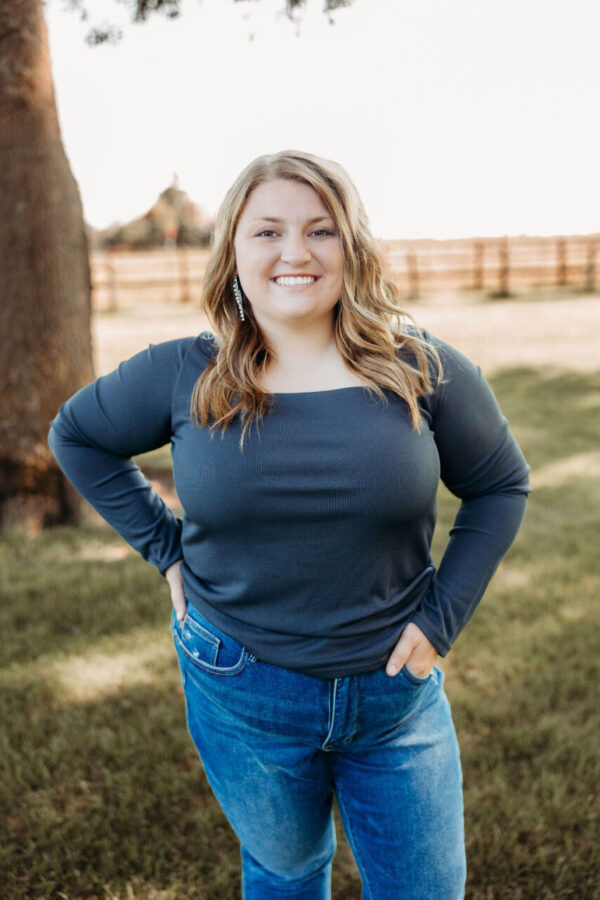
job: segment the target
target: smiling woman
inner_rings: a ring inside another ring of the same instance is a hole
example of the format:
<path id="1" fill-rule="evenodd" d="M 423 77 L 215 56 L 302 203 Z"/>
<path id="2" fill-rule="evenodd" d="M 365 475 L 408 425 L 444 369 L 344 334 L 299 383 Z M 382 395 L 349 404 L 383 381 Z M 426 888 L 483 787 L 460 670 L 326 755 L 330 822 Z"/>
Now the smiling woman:
<path id="1" fill-rule="evenodd" d="M 327 899 L 335 840 L 332 805 L 335 794 L 368 900 L 459 900 L 464 894 L 465 870 L 460 759 L 437 654 L 445 655 L 469 619 L 521 522 L 527 491 L 527 466 L 480 371 L 457 351 L 408 323 L 385 276 L 357 191 L 340 165 L 305 153 L 286 151 L 251 162 L 228 192 L 218 216 L 203 298 L 215 332 L 152 346 L 72 397 L 54 421 L 50 440 L 59 461 L 75 485 L 119 532 L 168 578 L 173 608 L 172 629 L 185 691 L 188 725 L 213 790 L 241 842 L 245 900 L 281 897 L 316 900 Z M 171 442 L 174 477 L 184 522 L 176 520 L 128 458 Z M 430 554 L 439 477 L 462 502 L 444 557 L 436 572 Z"/>
<path id="2" fill-rule="evenodd" d="M 234 243 L 238 277 L 245 296 L 251 299 L 252 313 L 273 351 L 273 360 L 262 378 L 262 386 L 269 392 L 338 387 L 361 383 L 345 366 L 335 344 L 333 311 L 342 294 L 344 255 L 334 220 L 316 191 L 304 183 L 289 180 L 276 179 L 262 183 L 253 191 L 239 219 Z"/>
<path id="3" fill-rule="evenodd" d="M 406 400 L 415 427 L 421 422 L 417 397 L 430 389 L 441 368 L 434 344 L 424 340 L 417 330 L 402 330 L 395 289 L 385 276 L 379 251 L 368 227 L 368 220 L 355 186 L 340 165 L 296 150 L 255 159 L 240 175 L 224 199 L 215 227 L 215 241 L 205 278 L 204 305 L 215 327 L 219 351 L 199 378 L 194 390 L 193 406 L 200 424 L 225 428 L 239 415 L 243 420 L 242 444 L 248 428 L 265 414 L 275 393 L 322 390 L 362 385 L 381 398 L 386 388 Z M 310 276 L 310 284 L 281 284 L 282 278 Z M 407 353 L 397 354 L 399 340 Z"/>
<path id="4" fill-rule="evenodd" d="M 275 329 L 299 325 L 318 328 L 325 319 L 332 339 L 332 311 L 341 296 L 344 260 L 342 247 L 332 218 L 318 194 L 306 184 L 282 179 L 275 179 L 263 183 L 252 192 L 239 220 L 234 243 L 238 274 L 243 291 L 252 299 L 252 310 L 261 328 L 267 335 Z"/>

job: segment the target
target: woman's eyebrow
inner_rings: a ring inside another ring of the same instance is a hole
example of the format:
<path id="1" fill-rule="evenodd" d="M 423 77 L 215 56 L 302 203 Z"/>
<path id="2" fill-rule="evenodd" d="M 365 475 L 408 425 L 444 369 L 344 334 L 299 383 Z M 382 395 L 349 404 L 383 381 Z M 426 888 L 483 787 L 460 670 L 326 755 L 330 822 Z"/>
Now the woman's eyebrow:
<path id="1" fill-rule="evenodd" d="M 281 224 L 285 221 L 277 217 L 265 216 L 253 220 L 253 222 L 257 222 L 261 221 Z M 328 220 L 332 220 L 332 216 L 328 215 L 316 217 L 308 220 L 306 224 L 313 224 L 320 221 Z"/>

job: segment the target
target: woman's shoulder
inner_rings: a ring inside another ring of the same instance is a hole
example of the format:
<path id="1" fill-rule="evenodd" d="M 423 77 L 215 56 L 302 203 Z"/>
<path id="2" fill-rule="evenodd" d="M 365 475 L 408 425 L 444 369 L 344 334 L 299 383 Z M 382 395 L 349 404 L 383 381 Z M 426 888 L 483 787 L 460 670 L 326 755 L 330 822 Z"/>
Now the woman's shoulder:
<path id="1" fill-rule="evenodd" d="M 160 367 L 173 367 L 178 370 L 191 356 L 198 362 L 198 357 L 202 357 L 207 363 L 217 353 L 216 337 L 209 331 L 204 331 L 195 336 L 187 336 L 149 345 L 146 350 L 141 352 L 140 356 L 146 355 L 153 364 Z"/>
<path id="2" fill-rule="evenodd" d="M 435 362 L 439 359 L 441 367 L 443 381 L 461 371 L 480 371 L 478 366 L 464 355 L 459 349 L 430 331 L 411 322 L 403 326 L 401 334 L 413 339 L 404 344 L 400 340 L 400 353 L 414 354 L 415 341 L 422 346 Z"/>
<path id="3" fill-rule="evenodd" d="M 402 329 L 402 334 L 414 340 L 408 340 L 403 344 L 401 339 L 399 346 L 399 352 L 404 362 L 414 367 L 419 363 L 415 349 L 418 345 L 426 353 L 430 376 L 430 389 L 419 396 L 419 404 L 422 410 L 435 417 L 444 409 L 448 409 L 454 404 L 464 405 L 486 403 L 491 392 L 479 366 L 465 355 L 455 346 L 428 330 L 411 323 Z"/>
<path id="4" fill-rule="evenodd" d="M 211 331 L 207 330 L 200 333 L 195 339 L 195 343 L 199 352 L 210 359 L 214 357 L 218 351 L 218 346 L 216 336 Z"/>
<path id="5" fill-rule="evenodd" d="M 216 351 L 216 345 L 211 334 L 206 331 L 198 335 L 178 338 L 150 344 L 127 359 L 123 360 L 114 370 L 100 377 L 95 383 L 105 391 L 114 383 L 115 387 L 126 386 L 130 390 L 148 391 L 152 394 L 170 395 L 179 383 L 183 375 L 197 377 L 200 372 L 206 368 Z"/>

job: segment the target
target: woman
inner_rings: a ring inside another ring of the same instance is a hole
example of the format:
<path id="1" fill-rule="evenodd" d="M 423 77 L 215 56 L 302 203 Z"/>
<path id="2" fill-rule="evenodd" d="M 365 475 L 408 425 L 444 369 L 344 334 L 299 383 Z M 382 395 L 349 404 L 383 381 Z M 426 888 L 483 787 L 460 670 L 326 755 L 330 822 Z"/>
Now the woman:
<path id="1" fill-rule="evenodd" d="M 150 347 L 70 399 L 53 422 L 51 448 L 70 479 L 122 536 L 167 576 L 173 601 L 173 633 L 185 689 L 188 725 L 212 787 L 241 843 L 244 898 L 327 898 L 335 839 L 331 812 L 334 794 L 362 877 L 364 897 L 373 900 L 455 900 L 463 896 L 465 875 L 461 775 L 458 749 L 437 655 L 445 655 L 472 613 L 520 525 L 527 491 L 527 467 L 479 370 L 448 345 L 421 332 L 399 315 L 394 288 L 385 277 L 358 193 L 341 166 L 305 153 L 283 152 L 253 161 L 231 187 L 219 212 L 203 298 L 215 332 Z M 129 457 L 171 442 L 175 484 L 185 515 L 181 524 L 153 492 Z M 439 477 L 462 501 L 445 554 L 436 573 L 429 553 Z"/>

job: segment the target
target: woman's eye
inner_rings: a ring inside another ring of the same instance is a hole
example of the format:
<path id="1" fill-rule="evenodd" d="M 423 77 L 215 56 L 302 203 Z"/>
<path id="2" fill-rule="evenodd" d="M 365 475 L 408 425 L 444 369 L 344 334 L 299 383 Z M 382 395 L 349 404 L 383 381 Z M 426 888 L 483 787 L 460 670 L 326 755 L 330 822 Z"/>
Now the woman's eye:
<path id="1" fill-rule="evenodd" d="M 323 228 L 311 232 L 311 235 L 318 237 L 323 237 L 334 236 L 335 232 L 329 229 Z M 263 237 L 270 238 L 274 236 L 277 236 L 277 232 L 269 229 L 263 229 L 254 236 L 259 237 Z"/>

